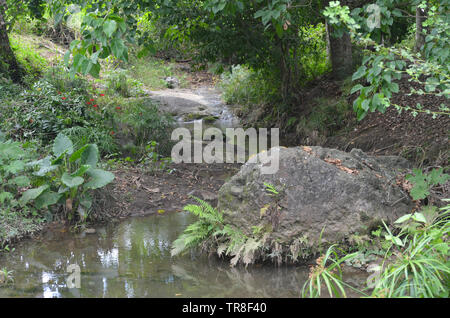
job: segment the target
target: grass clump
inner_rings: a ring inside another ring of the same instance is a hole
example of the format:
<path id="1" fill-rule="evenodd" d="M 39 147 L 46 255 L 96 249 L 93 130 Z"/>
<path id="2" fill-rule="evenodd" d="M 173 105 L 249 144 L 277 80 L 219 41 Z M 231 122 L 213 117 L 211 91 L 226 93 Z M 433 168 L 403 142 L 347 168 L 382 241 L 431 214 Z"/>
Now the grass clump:
<path id="1" fill-rule="evenodd" d="M 358 290 L 342 281 L 341 262 L 346 262 L 358 257 L 359 252 L 346 255 L 341 257 L 345 252 L 338 254 L 330 248 L 325 254 L 317 259 L 317 265 L 311 268 L 309 279 L 304 285 L 302 295 L 306 297 L 319 297 L 323 294 L 322 290 L 325 286 L 330 297 L 346 297 L 345 288 L 349 288 L 365 297 L 390 298 L 402 298 L 406 297 L 423 298 L 448 298 L 450 283 L 449 243 L 450 221 L 450 204 L 439 210 L 435 207 L 425 207 L 419 212 L 405 215 L 394 222 L 400 230 L 396 235 L 385 225 L 385 241 L 388 245 L 382 263 L 371 268 L 375 272 L 366 289 Z"/>
<path id="2" fill-rule="evenodd" d="M 149 56 L 137 59 L 139 58 L 130 55 L 130 67 L 128 72 L 129 76 L 142 83 L 146 87 L 152 90 L 160 90 L 168 88 L 165 79 L 168 77 L 177 77 L 180 81 L 180 87 L 182 88 L 186 87 L 188 83 L 186 79 L 186 75 L 182 72 L 176 69 L 174 63 L 168 63 L 165 61 Z"/>
<path id="3" fill-rule="evenodd" d="M 36 44 L 29 41 L 24 37 L 15 33 L 11 33 L 10 40 L 11 48 L 14 52 L 18 63 L 25 71 L 29 76 L 33 77 L 37 77 L 46 71 L 50 67 L 48 62 L 45 58 L 41 56 L 37 50 Z"/>

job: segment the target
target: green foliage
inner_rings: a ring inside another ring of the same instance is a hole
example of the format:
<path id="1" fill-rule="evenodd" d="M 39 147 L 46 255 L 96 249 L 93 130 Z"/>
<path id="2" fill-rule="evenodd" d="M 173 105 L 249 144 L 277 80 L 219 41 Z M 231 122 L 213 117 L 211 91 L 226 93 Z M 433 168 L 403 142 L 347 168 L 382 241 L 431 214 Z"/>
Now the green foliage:
<path id="1" fill-rule="evenodd" d="M 195 200 L 199 202 L 199 205 L 188 205 L 183 208 L 199 218 L 198 221 L 188 226 L 180 236 L 173 242 L 172 246 L 171 255 L 174 256 L 182 253 L 192 248 L 196 248 L 199 246 L 212 236 L 212 234 L 221 229 L 223 220 L 222 214 L 212 207 L 206 202 L 198 198 L 194 197 Z"/>
<path id="2" fill-rule="evenodd" d="M 21 237 L 40 229 L 42 220 L 37 211 L 34 207 L 27 206 L 21 207 L 19 201 L 22 192 L 32 184 L 33 179 L 29 168 L 27 164 L 33 157 L 37 149 L 30 143 L 22 144 L 18 142 L 13 142 L 2 137 L 2 133 L 0 133 L 0 251 L 7 248 L 7 243 L 13 239 Z"/>
<path id="3" fill-rule="evenodd" d="M 402 231 L 393 242 L 401 248 L 393 262 L 383 266 L 373 291 L 373 296 L 378 297 L 442 297 L 446 298 L 449 294 L 450 267 L 448 261 L 448 253 L 450 249 L 448 238 L 450 227 L 449 217 L 450 204 L 441 209 L 442 213 L 437 213 L 437 208 L 427 207 L 419 213 L 409 214 L 396 221 Z M 403 239 L 399 238 L 406 233 Z M 393 235 L 386 238 L 392 239 Z"/>
<path id="4" fill-rule="evenodd" d="M 225 225 L 223 221 L 223 214 L 212 207 L 206 202 L 200 199 L 194 197 L 195 200 L 199 202 L 199 205 L 187 205 L 184 209 L 197 216 L 200 220 L 188 226 L 183 233 L 173 242 L 171 254 L 173 256 L 184 253 L 190 249 L 202 247 L 209 245 L 217 249 L 217 254 L 220 256 L 224 255 L 232 257 L 230 261 L 231 266 L 235 266 L 240 261 L 247 265 L 254 261 L 255 252 L 259 249 L 263 247 L 264 239 L 252 238 L 247 237 L 239 230 L 234 228 L 229 225 Z"/>
<path id="5" fill-rule="evenodd" d="M 121 126 L 121 133 L 131 136 L 133 141 L 131 153 L 140 159 L 146 152 L 146 147 L 150 141 L 156 141 L 157 143 L 155 151 L 162 156 L 169 156 L 171 152 L 172 142 L 170 138 L 171 134 L 171 130 L 174 122 L 172 116 L 160 112 L 155 104 L 149 99 L 143 99 L 130 102 L 122 108 L 116 124 Z"/>
<path id="6" fill-rule="evenodd" d="M 267 193 L 268 191 L 270 195 L 274 195 L 276 196 L 280 194 L 280 191 L 277 190 L 274 185 L 264 182 L 264 186 L 265 186 Z"/>
<path id="7" fill-rule="evenodd" d="M 36 77 L 43 73 L 49 68 L 49 64 L 47 60 L 40 55 L 34 48 L 31 44 L 27 43 L 19 36 L 13 33 L 10 37 L 10 44 L 13 51 L 16 57 L 17 61 L 20 65 L 26 72 L 26 73 L 32 77 Z"/>
<path id="8" fill-rule="evenodd" d="M 99 59 L 104 59 L 112 55 L 120 60 L 128 61 L 128 49 L 124 41 L 126 35 L 127 27 L 125 20 L 119 16 L 110 12 L 105 16 L 97 11 L 91 11 L 84 16 L 81 25 L 82 41 L 78 40 L 74 40 L 70 45 L 70 49 L 66 54 L 64 58 L 65 64 L 69 66 L 71 55 L 72 59 L 70 74 L 73 76 L 78 72 L 85 75 L 89 74 L 95 77 L 99 77 L 100 67 Z"/>
<path id="9" fill-rule="evenodd" d="M 24 0 L 20 1 L 10 0 L 6 0 L 6 5 L 7 7 L 5 20 L 8 33 L 12 30 L 16 22 L 21 19 L 26 18 L 44 19 L 44 14 L 46 6 L 45 0 Z"/>
<path id="10" fill-rule="evenodd" d="M 75 148 L 81 148 L 88 144 L 95 144 L 97 145 L 102 156 L 111 155 L 117 153 L 118 149 L 119 148 L 115 139 L 110 130 L 105 127 L 91 126 L 85 127 L 77 126 L 73 126 L 75 127 L 65 128 L 60 132 L 69 137 L 73 143 Z"/>
<path id="11" fill-rule="evenodd" d="M 353 81 L 364 79 L 368 85 L 358 84 L 353 87 L 352 93 L 359 92 L 359 96 L 353 104 L 359 120 L 363 119 L 369 112 L 379 111 L 384 112 L 388 106 L 394 106 L 399 112 L 408 111 L 415 116 L 419 113 L 431 114 L 434 118 L 440 115 L 450 115 L 449 108 L 444 104 L 440 105 L 439 110 L 429 110 L 426 105 L 421 104 L 402 106 L 391 102 L 392 95 L 399 92 L 399 85 L 395 81 L 401 79 L 404 74 L 408 76 L 410 81 L 419 84 L 420 89 L 415 89 L 412 84 L 409 94 L 442 96 L 449 97 L 449 73 L 448 62 L 449 56 L 448 51 L 449 45 L 448 38 L 450 27 L 448 2 L 441 1 L 430 6 L 430 15 L 424 24 L 430 28 L 430 33 L 426 38 L 426 42 L 424 50 L 425 59 L 418 53 L 414 53 L 406 47 L 398 48 L 381 44 L 381 34 L 388 32 L 393 24 L 393 16 L 401 17 L 401 11 L 393 5 L 393 1 L 378 1 L 377 3 L 380 14 L 380 27 L 371 28 L 365 27 L 367 19 L 363 16 L 367 12 L 368 6 L 356 9 L 350 15 L 348 7 L 341 7 L 340 2 L 330 2 L 330 6 L 324 11 L 330 23 L 341 29 L 349 29 L 353 39 L 361 46 L 374 48 L 365 52 L 366 56 L 363 63 L 353 75 Z"/>
<path id="12" fill-rule="evenodd" d="M 56 67 L 51 69 L 29 89 L 14 86 L 10 83 L 0 84 L 0 108 L 3 116 L 0 118 L 0 122 L 4 130 L 11 136 L 25 140 L 40 139 L 45 147 L 61 132 L 67 134 L 79 147 L 89 143 L 96 143 L 99 147 L 102 154 L 116 153 L 117 146 L 111 134 L 111 115 L 97 104 L 98 100 L 93 98 L 86 80 L 78 78 L 70 79 L 63 67 Z"/>
<path id="13" fill-rule="evenodd" d="M 27 159 L 31 156 L 23 149 L 21 144 L 17 142 L 7 141 L 0 141 L 0 202 L 4 207 L 4 205 L 13 207 L 17 206 L 17 202 L 15 198 L 20 188 L 29 186 L 31 182 L 29 178 L 23 174 L 26 170 Z"/>
<path id="14" fill-rule="evenodd" d="M 323 138 L 329 136 L 343 128 L 347 129 L 352 106 L 347 102 L 345 94 L 343 96 L 337 99 L 323 98 L 319 98 L 315 99 L 311 111 L 307 116 L 293 117 L 286 124 L 287 128 L 295 128 L 296 132 L 301 136 L 308 137 L 311 139 L 311 143 L 314 144 L 322 142 L 319 138 Z M 319 133 L 317 137 L 313 136 L 318 133 Z"/>
<path id="15" fill-rule="evenodd" d="M 339 254 L 334 250 L 334 246 L 330 247 L 326 253 L 317 259 L 317 265 L 311 268 L 309 278 L 303 287 L 302 297 L 320 297 L 325 286 L 330 297 L 346 297 L 345 289 L 350 289 L 365 296 L 389 298 L 410 297 L 426 298 L 435 297 L 447 298 L 449 294 L 450 268 L 448 261 L 448 253 L 450 249 L 448 238 L 450 227 L 449 217 L 450 213 L 450 204 L 439 210 L 435 207 L 429 206 L 425 207 L 419 212 L 405 215 L 397 220 L 394 224 L 400 228 L 400 232 L 395 236 L 385 224 L 385 240 L 388 244 L 382 264 L 371 268 L 371 271 L 375 271 L 375 280 L 367 289 L 362 291 L 357 290 L 343 281 L 340 266 L 343 262 L 351 262 L 360 258 L 360 252 L 345 255 L 344 250 Z M 380 229 L 374 232 L 379 238 L 382 233 Z M 368 289 L 372 291 L 369 296 L 364 292 Z"/>
<path id="16" fill-rule="evenodd" d="M 216 250 L 218 256 L 225 256 L 230 257 L 230 266 L 236 266 L 240 261 L 246 265 L 253 263 L 259 257 L 258 252 L 261 252 L 266 247 L 267 235 L 264 226 L 253 226 L 253 237 L 246 236 L 241 230 L 224 223 L 223 214 L 204 201 L 194 197 L 194 198 L 200 205 L 189 205 L 185 206 L 185 210 L 197 216 L 199 220 L 187 227 L 183 233 L 173 242 L 172 249 L 172 256 L 178 255 L 187 252 L 188 250 L 200 247 L 211 250 Z"/>
<path id="17" fill-rule="evenodd" d="M 152 172 L 159 171 L 164 171 L 167 167 L 172 161 L 171 157 L 164 157 L 157 152 L 158 144 L 156 141 L 150 141 L 145 148 L 146 152 L 140 160 L 140 162 L 145 170 Z M 167 169 L 167 173 L 172 173 L 173 169 Z"/>
<path id="18" fill-rule="evenodd" d="M 349 254 L 344 257 L 339 257 L 334 244 L 328 248 L 325 254 L 317 259 L 316 265 L 311 267 L 309 277 L 303 286 L 302 293 L 302 297 L 316 298 L 321 297 L 323 293 L 322 289 L 325 287 L 330 297 L 347 297 L 344 287 L 354 288 L 342 281 L 342 273 L 341 264 L 347 260 L 354 258 L 358 253 Z"/>
<path id="19" fill-rule="evenodd" d="M 113 174 L 98 168 L 99 152 L 97 146 L 93 144 L 88 144 L 80 148 L 75 151 L 73 144 L 68 137 L 60 133 L 54 141 L 52 151 L 54 156 L 48 156 L 43 159 L 27 164 L 38 169 L 33 174 L 38 177 L 37 185 L 41 184 L 39 187 L 30 189 L 24 192 L 19 202 L 23 206 L 34 201 L 34 206 L 39 209 L 45 208 L 57 204 L 63 205 L 69 221 L 74 218 L 74 214 L 76 211 L 82 221 L 86 219 L 92 205 L 91 190 L 102 188 L 115 179 Z"/>
<path id="20" fill-rule="evenodd" d="M 198 62 L 225 62 L 229 64 L 247 64 L 256 70 L 264 70 L 266 75 L 273 74 L 273 83 L 277 83 L 278 96 L 287 104 L 291 102 L 289 94 L 300 86 L 302 82 L 316 76 L 327 69 L 323 24 L 319 24 L 320 18 L 316 13 L 321 4 L 315 1 L 309 6 L 291 6 L 288 0 L 263 2 L 201 0 L 191 1 L 169 1 L 165 0 L 149 1 L 97 1 L 93 3 L 77 0 L 70 3 L 82 5 L 85 14 L 81 27 L 83 40 L 73 41 L 65 57 L 66 65 L 71 65 L 71 75 L 77 72 L 98 76 L 100 66 L 99 60 L 112 56 L 126 62 L 128 58 L 127 44 L 135 44 L 136 40 L 141 48 L 138 57 L 155 52 L 162 38 L 170 43 L 189 43 Z M 66 2 L 55 1 L 53 16 L 67 16 Z"/>
<path id="21" fill-rule="evenodd" d="M 72 220 L 76 211 L 82 221 L 86 219 L 92 205 L 92 190 L 104 187 L 114 179 L 114 175 L 97 167 L 99 153 L 96 145 L 88 144 L 79 149 L 74 148 L 70 138 L 60 133 L 53 143 L 52 152 L 54 154 L 33 162 L 34 148 L 27 148 L 19 142 L 5 141 L 0 141 L 0 197 L 2 220 L 2 231 L 8 229 L 9 233 L 1 233 L 1 240 L 20 234 L 14 225 L 23 227 L 24 232 L 33 229 L 32 224 L 28 225 L 24 220 L 20 225 L 11 215 L 16 214 L 26 218 L 28 213 L 36 216 L 39 212 L 47 209 L 53 213 L 57 213 L 63 205 L 67 217 Z"/>
<path id="22" fill-rule="evenodd" d="M 14 282 L 14 277 L 13 273 L 15 272 L 7 270 L 7 268 L 3 268 L 1 269 L 0 270 L 0 286 L 5 285 L 13 284 Z"/>
<path id="23" fill-rule="evenodd" d="M 142 90 L 143 84 L 139 81 L 128 76 L 128 72 L 122 69 L 116 69 L 105 74 L 105 79 L 109 94 L 118 94 L 118 95 L 126 98 L 131 97 L 135 97 L 143 95 L 144 91 Z"/>
<path id="24" fill-rule="evenodd" d="M 405 179 L 413 183 L 413 187 L 410 192 L 410 194 L 414 200 L 418 200 L 425 199 L 430 193 L 429 191 L 433 186 L 441 184 L 442 185 L 446 183 L 450 179 L 450 175 L 443 173 L 443 168 L 438 169 L 434 169 L 427 174 L 423 174 L 422 169 L 414 169 L 413 171 L 414 175 L 408 175 Z"/>
<path id="25" fill-rule="evenodd" d="M 143 84 L 148 88 L 154 90 L 163 89 L 167 88 L 167 84 L 164 79 L 168 77 L 177 77 L 180 81 L 181 87 L 185 87 L 186 83 L 185 79 L 186 74 L 177 70 L 174 63 L 163 61 L 150 56 L 139 58 L 134 55 L 136 54 L 130 54 L 130 64 L 128 72 L 128 76 L 138 81 Z"/>
<path id="26" fill-rule="evenodd" d="M 265 78 L 262 72 L 256 72 L 251 70 L 247 67 L 240 65 L 233 66 L 231 72 L 226 72 L 221 75 L 221 81 L 219 85 L 223 92 L 223 98 L 228 104 L 239 105 L 245 108 L 253 109 L 255 106 L 260 107 L 265 104 L 267 104 L 276 100 L 277 88 L 267 80 Z"/>

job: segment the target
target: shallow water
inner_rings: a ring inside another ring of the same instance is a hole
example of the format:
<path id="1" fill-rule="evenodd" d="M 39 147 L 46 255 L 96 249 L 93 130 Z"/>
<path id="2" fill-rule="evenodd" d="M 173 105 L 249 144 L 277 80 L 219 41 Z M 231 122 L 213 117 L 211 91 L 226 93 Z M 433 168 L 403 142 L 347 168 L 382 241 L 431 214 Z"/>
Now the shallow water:
<path id="1" fill-rule="evenodd" d="M 0 268 L 6 268 L 14 271 L 14 284 L 7 287 L 0 287 L 0 297 L 233 297 L 299 297 L 302 286 L 308 275 L 308 268 L 304 266 L 275 267 L 271 265 L 230 268 L 229 264 L 214 257 L 188 255 L 174 258 L 170 257 L 170 247 L 172 242 L 193 219 L 185 212 L 139 218 L 131 218 L 120 223 L 97 228 L 96 234 L 79 235 L 59 230 L 46 233 L 40 241 L 24 241 L 14 252 L 0 256 Z M 66 280 L 70 274 L 65 271 L 70 264 L 78 264 L 81 269 L 81 289 L 67 287 Z"/>

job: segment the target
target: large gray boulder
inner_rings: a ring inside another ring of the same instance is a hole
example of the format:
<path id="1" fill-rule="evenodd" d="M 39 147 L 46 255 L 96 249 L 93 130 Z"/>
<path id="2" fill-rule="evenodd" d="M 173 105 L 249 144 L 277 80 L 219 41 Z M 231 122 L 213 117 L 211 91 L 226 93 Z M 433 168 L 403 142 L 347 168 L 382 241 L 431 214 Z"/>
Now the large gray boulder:
<path id="1" fill-rule="evenodd" d="M 408 195 L 396 183 L 396 178 L 402 170 L 410 169 L 410 165 L 405 159 L 395 156 L 369 156 L 357 148 L 348 153 L 337 150 L 318 147 L 304 147 L 286 148 L 280 147 L 279 152 L 279 170 L 274 174 L 261 174 L 262 163 L 247 162 L 235 176 L 219 190 L 218 209 L 224 212 L 224 221 L 244 232 L 248 236 L 253 236 L 257 233 L 265 232 L 270 242 L 275 243 L 279 250 L 285 250 L 298 254 L 307 247 L 311 252 L 322 242 L 333 243 L 342 242 L 353 234 L 363 235 L 381 224 L 381 220 L 392 222 L 401 216 L 411 211 L 414 205 Z M 267 189 L 267 184 L 271 184 L 279 191 L 278 195 L 271 194 Z"/>

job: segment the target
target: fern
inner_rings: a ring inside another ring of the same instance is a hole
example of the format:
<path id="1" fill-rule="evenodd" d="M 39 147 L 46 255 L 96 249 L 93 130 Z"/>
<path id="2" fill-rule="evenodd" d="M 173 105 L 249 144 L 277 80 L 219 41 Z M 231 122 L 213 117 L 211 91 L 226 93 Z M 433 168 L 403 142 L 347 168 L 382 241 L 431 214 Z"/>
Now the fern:
<path id="1" fill-rule="evenodd" d="M 171 255 L 173 256 L 181 254 L 193 248 L 197 248 L 207 242 L 212 243 L 217 247 L 217 254 L 220 256 L 224 255 L 232 257 L 230 265 L 234 266 L 240 261 L 247 265 L 254 261 L 256 252 L 264 245 L 265 238 L 260 239 L 250 238 L 246 236 L 243 232 L 232 227 L 233 226 L 223 224 L 223 214 L 204 201 L 196 197 L 193 197 L 200 205 L 190 204 L 185 206 L 184 210 L 188 211 L 199 218 L 199 220 L 188 226 L 180 236 L 173 242 L 172 246 Z"/>
<path id="2" fill-rule="evenodd" d="M 222 223 L 223 219 L 222 214 L 206 202 L 196 197 L 191 197 L 196 200 L 201 205 L 196 205 L 192 204 L 185 206 L 184 209 L 185 210 L 193 214 L 201 219 L 211 223 L 213 224 L 216 223 Z"/>
<path id="3" fill-rule="evenodd" d="M 183 253 L 192 248 L 198 247 L 208 239 L 215 236 L 215 233 L 217 233 L 224 228 L 222 224 L 223 220 L 222 214 L 206 202 L 196 197 L 192 197 L 200 204 L 198 205 L 191 204 L 185 206 L 184 209 L 198 217 L 198 221 L 188 226 L 183 233 L 173 242 L 172 246 L 171 255 L 174 256 Z"/>

